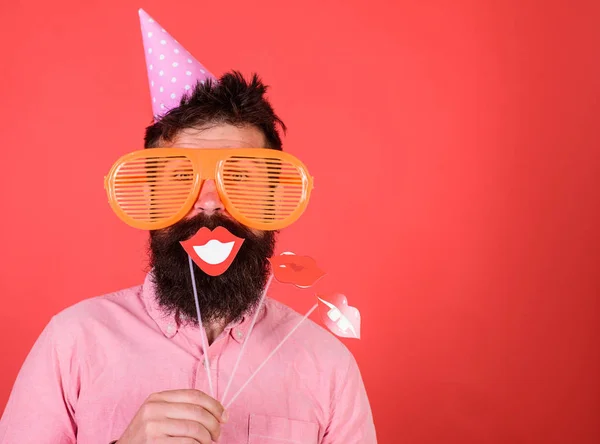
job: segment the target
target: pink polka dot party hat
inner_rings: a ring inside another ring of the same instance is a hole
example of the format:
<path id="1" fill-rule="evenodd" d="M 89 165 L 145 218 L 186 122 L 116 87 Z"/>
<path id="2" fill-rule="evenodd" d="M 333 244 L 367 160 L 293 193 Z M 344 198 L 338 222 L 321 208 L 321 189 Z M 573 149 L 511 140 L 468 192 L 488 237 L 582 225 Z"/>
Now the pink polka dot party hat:
<path id="1" fill-rule="evenodd" d="M 154 118 L 157 120 L 169 110 L 179 105 L 182 96 L 194 87 L 197 82 L 203 82 L 207 79 L 217 79 L 199 62 L 158 23 L 141 8 L 139 13 L 148 77 L 150 88 Z"/>

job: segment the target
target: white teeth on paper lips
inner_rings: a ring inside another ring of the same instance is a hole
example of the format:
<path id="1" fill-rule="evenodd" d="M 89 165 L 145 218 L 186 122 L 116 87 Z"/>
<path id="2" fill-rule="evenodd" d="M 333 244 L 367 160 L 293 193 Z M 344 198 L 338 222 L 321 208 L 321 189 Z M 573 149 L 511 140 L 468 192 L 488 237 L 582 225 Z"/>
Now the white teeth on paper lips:
<path id="1" fill-rule="evenodd" d="M 336 322 L 342 318 L 342 314 L 339 309 L 338 309 L 334 307 L 328 311 L 327 316 L 334 322 Z"/>
<path id="2" fill-rule="evenodd" d="M 327 317 L 336 324 L 339 329 L 346 334 L 349 330 L 353 335 L 354 337 L 358 337 L 355 329 L 351 322 L 346 318 L 336 306 L 320 298 L 317 298 L 322 302 L 331 309 L 327 313 Z"/>
<path id="3" fill-rule="evenodd" d="M 356 334 L 352 325 L 349 320 L 345 317 L 341 317 L 337 322 L 338 327 L 339 327 L 342 331 L 347 332 L 349 329 L 355 336 Z"/>
<path id="4" fill-rule="evenodd" d="M 205 262 L 211 265 L 219 264 L 225 261 L 229 256 L 234 246 L 234 241 L 223 243 L 217 240 L 212 239 L 202 246 L 193 246 L 194 250 L 199 257 Z"/>
<path id="5" fill-rule="evenodd" d="M 342 314 L 338 308 L 334 305 L 320 298 L 318 298 L 321 302 L 325 304 L 330 309 L 327 313 L 327 315 L 330 320 L 334 322 L 338 321 L 342 315 Z"/>

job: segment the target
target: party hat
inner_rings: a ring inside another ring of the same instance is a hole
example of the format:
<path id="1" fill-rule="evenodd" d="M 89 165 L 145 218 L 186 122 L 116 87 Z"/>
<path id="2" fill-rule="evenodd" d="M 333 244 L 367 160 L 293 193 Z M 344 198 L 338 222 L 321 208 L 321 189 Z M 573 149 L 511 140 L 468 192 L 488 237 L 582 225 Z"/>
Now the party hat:
<path id="1" fill-rule="evenodd" d="M 182 96 L 199 82 L 203 82 L 208 78 L 216 80 L 214 76 L 163 28 L 141 8 L 139 12 L 149 82 L 152 100 L 153 114 L 156 121 L 169 110 L 179 105 Z"/>

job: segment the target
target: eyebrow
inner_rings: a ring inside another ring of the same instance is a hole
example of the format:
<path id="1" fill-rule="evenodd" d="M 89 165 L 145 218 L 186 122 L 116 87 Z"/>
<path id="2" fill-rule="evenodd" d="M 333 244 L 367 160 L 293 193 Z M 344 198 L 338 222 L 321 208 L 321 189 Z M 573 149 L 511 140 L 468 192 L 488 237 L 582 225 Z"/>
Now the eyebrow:
<path id="1" fill-rule="evenodd" d="M 265 148 L 266 146 L 251 144 L 245 140 L 216 139 L 198 139 L 197 141 L 191 142 L 184 142 L 175 140 L 166 147 L 177 148 L 175 147 L 186 148 L 204 148 L 208 149 L 215 148 L 213 149 L 224 148 Z M 219 142 L 220 144 L 218 147 L 212 146 L 210 142 Z M 196 142 L 201 142 L 203 146 L 196 146 L 199 144 Z"/>

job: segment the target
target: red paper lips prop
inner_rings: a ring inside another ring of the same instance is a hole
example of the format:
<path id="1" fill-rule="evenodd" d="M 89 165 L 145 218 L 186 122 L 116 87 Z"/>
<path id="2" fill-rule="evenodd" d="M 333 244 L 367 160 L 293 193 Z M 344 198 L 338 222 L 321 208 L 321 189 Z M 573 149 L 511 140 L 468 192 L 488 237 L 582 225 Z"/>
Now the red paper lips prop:
<path id="1" fill-rule="evenodd" d="M 281 283 L 288 283 L 293 284 L 301 288 L 308 288 L 326 274 L 318 267 L 314 259 L 308 256 L 301 256 L 290 253 L 283 253 L 280 255 L 269 259 L 272 266 L 272 271 L 276 279 Z"/>
<path id="2" fill-rule="evenodd" d="M 186 241 L 180 242 L 187 253 L 203 272 L 211 276 L 217 276 L 223 274 L 229 267 L 235 258 L 244 240 L 244 239 L 235 236 L 222 226 L 218 226 L 212 231 L 206 227 L 201 228 L 196 234 Z"/>

